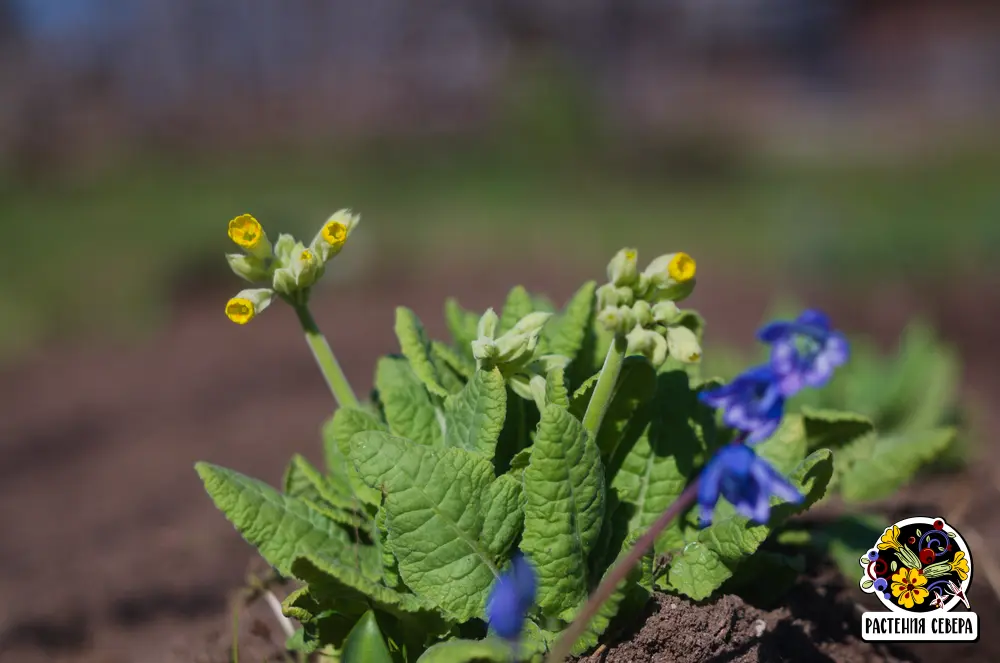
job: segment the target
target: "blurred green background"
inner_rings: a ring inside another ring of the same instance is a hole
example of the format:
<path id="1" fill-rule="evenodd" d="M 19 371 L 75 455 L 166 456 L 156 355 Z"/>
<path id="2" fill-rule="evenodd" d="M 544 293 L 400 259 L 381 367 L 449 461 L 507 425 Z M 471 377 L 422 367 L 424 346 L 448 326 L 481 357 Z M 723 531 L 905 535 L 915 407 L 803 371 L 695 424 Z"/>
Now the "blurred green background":
<path id="1" fill-rule="evenodd" d="M 1000 76 L 989 2 L 950 10 L 926 4 L 823 2 L 806 11 L 771 1 L 762 14 L 736 2 L 724 20 L 679 2 L 657 11 L 639 3 L 588 3 L 569 21 L 554 4 L 488 3 L 474 9 L 447 5 L 419 13 L 389 1 L 367 11 L 312 5 L 292 10 L 227 10 L 222 3 L 139 3 L 123 14 L 106 0 L 72 0 L 46 12 L 51 3 L 2 2 L 7 28 L 0 33 L 6 111 L 0 115 L 0 259 L 6 278 L 0 280 L 0 361 L 57 341 L 134 338 L 162 323 L 177 289 L 224 279 L 225 222 L 249 210 L 271 230 L 310 234 L 331 211 L 348 206 L 362 214 L 374 265 L 397 256 L 488 255 L 523 261 L 527 244 L 567 262 L 603 263 L 623 243 L 653 252 L 680 248 L 746 269 L 856 288 L 883 279 L 944 280 L 996 272 L 993 257 L 1000 248 Z M 331 25 L 331 31 L 303 30 L 304 21 Z"/>

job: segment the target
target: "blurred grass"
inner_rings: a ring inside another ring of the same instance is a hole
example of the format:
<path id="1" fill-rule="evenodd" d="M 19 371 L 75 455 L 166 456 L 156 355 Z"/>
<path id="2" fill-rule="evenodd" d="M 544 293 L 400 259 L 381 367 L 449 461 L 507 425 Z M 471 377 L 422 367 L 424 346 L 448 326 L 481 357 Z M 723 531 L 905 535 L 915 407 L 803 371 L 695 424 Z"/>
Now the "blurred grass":
<path id="1" fill-rule="evenodd" d="M 938 274 L 990 264 L 1000 244 L 1000 151 L 982 149 L 892 165 L 792 162 L 737 154 L 700 162 L 705 145 L 660 146 L 640 160 L 570 149 L 513 149 L 502 136 L 492 143 L 445 145 L 414 142 L 366 146 L 363 150 L 261 152 L 194 161 L 151 156 L 82 180 L 38 183 L 0 182 L 0 226 L 4 239 L 0 255 L 8 276 L 0 282 L 0 359 L 61 335 L 131 335 L 157 324 L 171 281 L 189 265 L 225 265 L 220 253 L 231 250 L 224 233 L 227 220 L 247 210 L 258 216 L 273 235 L 286 230 L 308 238 L 331 211 L 348 206 L 363 214 L 363 231 L 373 236 L 378 251 L 511 253 L 514 258 L 527 241 L 563 252 L 562 260 L 603 260 L 623 244 L 635 245 L 648 255 L 677 248 L 737 261 L 754 269 L 787 270 L 854 283 L 908 272 Z"/>

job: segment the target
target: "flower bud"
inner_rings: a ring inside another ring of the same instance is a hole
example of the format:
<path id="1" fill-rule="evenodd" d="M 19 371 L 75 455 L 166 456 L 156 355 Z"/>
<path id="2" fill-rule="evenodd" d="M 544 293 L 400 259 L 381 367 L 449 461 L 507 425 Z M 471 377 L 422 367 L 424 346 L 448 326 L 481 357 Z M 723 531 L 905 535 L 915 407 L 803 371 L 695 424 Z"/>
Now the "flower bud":
<path id="1" fill-rule="evenodd" d="M 637 279 L 637 253 L 635 249 L 622 249 L 612 258 L 607 267 L 607 275 L 610 283 L 617 287 L 633 285 Z"/>
<path id="2" fill-rule="evenodd" d="M 532 342 L 534 338 L 528 334 L 521 334 L 507 333 L 496 340 L 496 345 L 498 353 L 497 362 L 506 364 L 520 362 L 533 352 Z"/>
<path id="3" fill-rule="evenodd" d="M 243 290 L 227 302 L 225 311 L 228 318 L 238 324 L 246 324 L 270 305 L 274 292 L 268 288 L 252 289 Z"/>
<path id="4" fill-rule="evenodd" d="M 644 300 L 638 300 L 632 305 L 631 310 L 635 318 L 637 325 L 644 327 L 650 325 L 653 321 L 653 316 L 650 304 Z"/>
<path id="5" fill-rule="evenodd" d="M 548 320 L 552 317 L 552 313 L 539 311 L 531 313 L 521 318 L 508 333 L 513 334 L 525 334 L 537 337 Z"/>
<path id="6" fill-rule="evenodd" d="M 287 265 L 275 270 L 273 278 L 273 286 L 276 291 L 286 296 L 309 288 L 314 285 L 322 274 L 323 266 L 312 252 L 299 242 L 294 248 Z"/>
<path id="7" fill-rule="evenodd" d="M 263 261 L 272 256 L 272 247 L 260 223 L 251 214 L 243 214 L 230 220 L 228 226 L 228 234 L 231 240 L 249 254 Z"/>
<path id="8" fill-rule="evenodd" d="M 240 253 L 235 254 L 227 254 L 226 259 L 232 271 L 238 276 L 250 282 L 256 282 L 268 280 L 269 274 L 264 262 L 254 256 Z"/>
<path id="9" fill-rule="evenodd" d="M 666 339 L 670 356 L 684 363 L 694 363 L 700 360 L 702 350 L 697 338 L 693 331 L 684 326 L 672 326 L 667 329 Z"/>
<path id="10" fill-rule="evenodd" d="M 482 336 L 471 343 L 473 356 L 481 364 L 490 364 L 494 363 L 499 355 L 499 351 L 496 342 L 490 338 Z"/>
<path id="11" fill-rule="evenodd" d="M 647 357 L 655 367 L 660 366 L 667 359 L 668 349 L 666 340 L 658 333 L 636 326 L 626 337 L 628 343 L 627 352 L 635 354 L 641 354 Z"/>
<path id="12" fill-rule="evenodd" d="M 288 266 L 291 262 L 296 246 L 299 242 L 290 234 L 282 233 L 278 237 L 274 245 L 274 257 L 280 266 Z"/>
<path id="13" fill-rule="evenodd" d="M 668 324 L 678 319 L 681 315 L 681 311 L 675 302 L 669 300 L 665 300 L 656 303 L 652 308 L 652 315 L 655 322 L 663 324 Z"/>
<path id="14" fill-rule="evenodd" d="M 680 252 L 660 256 L 652 261 L 644 271 L 640 280 L 641 285 L 647 289 L 653 289 L 652 297 L 656 300 L 663 300 L 667 299 L 676 301 L 687 297 L 693 290 L 695 281 L 696 263 L 688 254 Z"/>
<path id="15" fill-rule="evenodd" d="M 319 259 L 321 263 L 326 263 L 341 251 L 350 234 L 360 221 L 360 216 L 352 214 L 350 210 L 344 209 L 332 215 L 325 223 L 312 242 L 309 248 Z"/>
<path id="16" fill-rule="evenodd" d="M 609 307 L 600 311 L 597 317 L 598 321 L 609 331 L 615 334 L 625 334 L 635 326 L 635 317 L 630 308 L 623 306 L 617 307 Z"/>
<path id="17" fill-rule="evenodd" d="M 494 339 L 499 322 L 499 318 L 492 308 L 488 308 L 485 313 L 481 316 L 477 326 L 477 335 L 482 338 Z"/>

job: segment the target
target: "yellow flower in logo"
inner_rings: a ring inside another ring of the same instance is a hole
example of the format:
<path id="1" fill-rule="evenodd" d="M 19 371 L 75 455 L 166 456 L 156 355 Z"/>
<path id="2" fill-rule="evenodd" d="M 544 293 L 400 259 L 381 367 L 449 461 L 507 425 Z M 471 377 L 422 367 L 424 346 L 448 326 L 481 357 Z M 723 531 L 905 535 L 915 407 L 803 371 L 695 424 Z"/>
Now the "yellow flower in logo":
<path id="1" fill-rule="evenodd" d="M 892 594 L 900 605 L 907 609 L 912 609 L 915 604 L 922 604 L 924 600 L 929 594 L 928 590 L 923 586 L 927 584 L 927 579 L 919 569 L 910 569 L 903 566 L 897 573 L 892 576 L 892 584 L 891 588 Z"/>
<path id="2" fill-rule="evenodd" d="M 951 570 L 957 572 L 961 580 L 963 581 L 967 579 L 969 572 L 968 560 L 965 558 L 965 554 L 962 550 L 956 553 L 954 558 L 950 563 Z"/>
<path id="3" fill-rule="evenodd" d="M 886 530 L 881 537 L 877 547 L 881 550 L 894 549 L 899 549 L 900 545 L 898 538 L 900 534 L 900 530 L 899 527 L 894 525 L 891 529 Z"/>

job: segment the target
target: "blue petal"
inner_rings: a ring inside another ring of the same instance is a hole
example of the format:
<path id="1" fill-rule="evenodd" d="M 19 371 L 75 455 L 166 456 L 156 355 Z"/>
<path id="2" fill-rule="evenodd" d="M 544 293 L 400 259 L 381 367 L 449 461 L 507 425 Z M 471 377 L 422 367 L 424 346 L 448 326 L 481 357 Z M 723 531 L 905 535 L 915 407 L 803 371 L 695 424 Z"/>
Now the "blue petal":
<path id="1" fill-rule="evenodd" d="M 824 313 L 818 310 L 813 309 L 809 309 L 802 312 L 796 320 L 798 324 L 817 328 L 827 333 L 831 327 L 829 317 Z"/>
<path id="2" fill-rule="evenodd" d="M 769 479 L 769 493 L 778 497 L 787 502 L 798 504 L 803 502 L 805 498 L 792 484 L 765 461 L 761 460 L 761 465 L 767 472 Z"/>
<path id="3" fill-rule="evenodd" d="M 779 339 L 787 336 L 792 333 L 793 323 L 785 321 L 779 321 L 770 323 L 759 329 L 757 333 L 758 340 L 765 343 L 772 343 Z"/>

